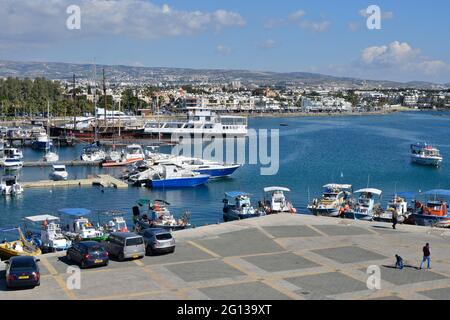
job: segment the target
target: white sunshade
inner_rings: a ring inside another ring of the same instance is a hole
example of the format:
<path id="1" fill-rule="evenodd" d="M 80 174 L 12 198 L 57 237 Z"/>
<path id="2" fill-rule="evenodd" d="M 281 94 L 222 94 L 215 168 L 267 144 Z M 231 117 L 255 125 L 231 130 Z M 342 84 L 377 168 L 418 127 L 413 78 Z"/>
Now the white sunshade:
<path id="1" fill-rule="evenodd" d="M 32 222 L 43 222 L 47 220 L 48 221 L 52 221 L 59 220 L 59 218 L 51 215 L 45 214 L 44 215 L 40 215 L 34 216 L 25 217 L 24 219 Z"/>
<path id="2" fill-rule="evenodd" d="M 332 188 L 347 189 L 351 189 L 352 187 L 352 185 L 348 184 L 338 184 L 333 183 L 325 185 L 324 184 L 323 188 Z"/>
<path id="3" fill-rule="evenodd" d="M 53 168 L 56 169 L 66 169 L 66 166 L 64 165 L 53 165 Z"/>
<path id="4" fill-rule="evenodd" d="M 355 192 L 356 193 L 371 193 L 379 196 L 380 195 L 382 194 L 382 191 L 378 189 L 371 188 L 367 188 L 365 189 L 361 189 Z"/>
<path id="5" fill-rule="evenodd" d="M 264 192 L 283 191 L 286 192 L 290 192 L 290 189 L 285 187 L 279 187 L 273 186 L 275 187 L 268 187 L 264 188 Z"/>

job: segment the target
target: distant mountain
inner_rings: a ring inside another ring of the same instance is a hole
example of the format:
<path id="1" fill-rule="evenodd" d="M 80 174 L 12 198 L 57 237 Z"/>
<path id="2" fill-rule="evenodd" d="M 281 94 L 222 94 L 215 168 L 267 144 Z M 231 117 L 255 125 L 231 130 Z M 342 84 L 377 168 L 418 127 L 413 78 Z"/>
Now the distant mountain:
<path id="1" fill-rule="evenodd" d="M 158 67 L 142 67 L 119 65 L 112 66 L 106 65 L 97 65 L 97 76 L 100 77 L 101 69 L 105 69 L 108 82 L 117 83 L 129 83 L 138 85 L 143 83 L 156 84 L 161 83 L 184 84 L 214 83 L 221 84 L 228 83 L 235 80 L 239 80 L 244 84 L 269 85 L 287 85 L 336 86 L 351 88 L 399 88 L 403 87 L 416 88 L 441 88 L 445 86 L 426 82 L 417 82 L 402 83 L 390 81 L 379 81 L 358 79 L 346 77 L 338 77 L 313 73 L 299 72 L 279 73 L 275 72 L 240 70 L 208 69 L 172 68 Z M 60 63 L 56 62 L 30 62 L 0 61 L 0 77 L 13 77 L 26 78 L 45 77 L 49 79 L 67 81 L 75 74 L 78 79 L 93 79 L 93 65 L 89 64 Z"/>

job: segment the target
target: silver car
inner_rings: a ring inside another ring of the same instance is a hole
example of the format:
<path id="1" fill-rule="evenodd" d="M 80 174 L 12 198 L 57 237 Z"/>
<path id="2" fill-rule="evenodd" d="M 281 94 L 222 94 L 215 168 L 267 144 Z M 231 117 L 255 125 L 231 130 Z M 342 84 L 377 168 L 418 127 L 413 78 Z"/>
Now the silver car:
<path id="1" fill-rule="evenodd" d="M 134 233 L 122 232 L 114 232 L 109 235 L 108 239 L 102 242 L 102 243 L 110 255 L 116 256 L 120 262 L 126 259 L 135 259 L 144 257 L 146 253 L 145 243 L 143 237 Z"/>
<path id="2" fill-rule="evenodd" d="M 166 253 L 173 253 L 175 250 L 175 240 L 172 235 L 170 231 L 164 229 L 158 228 L 150 228 L 142 231 L 139 234 L 143 236 L 145 242 L 147 254 L 151 255 L 155 254 Z"/>

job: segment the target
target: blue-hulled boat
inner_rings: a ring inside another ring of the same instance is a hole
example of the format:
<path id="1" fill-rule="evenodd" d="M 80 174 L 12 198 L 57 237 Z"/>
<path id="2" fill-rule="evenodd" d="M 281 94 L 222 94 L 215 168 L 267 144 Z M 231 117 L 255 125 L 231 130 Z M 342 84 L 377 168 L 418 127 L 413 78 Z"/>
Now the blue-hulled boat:
<path id="1" fill-rule="evenodd" d="M 170 165 L 164 165 L 151 169 L 154 171 L 151 176 L 146 182 L 146 186 L 152 188 L 174 188 L 195 187 L 207 183 L 210 177 L 209 175 L 200 174 L 195 172 L 174 166 Z"/>
<path id="2" fill-rule="evenodd" d="M 225 197 L 223 200 L 224 205 L 223 210 L 223 219 L 225 222 L 230 221 L 258 217 L 265 214 L 265 210 L 256 209 L 251 205 L 250 196 L 248 193 L 239 191 L 233 191 L 225 193 Z M 230 199 L 234 199 L 234 204 L 230 204 Z"/>
<path id="3" fill-rule="evenodd" d="M 450 221 L 449 206 L 448 201 L 444 199 L 450 197 L 450 190 L 436 189 L 438 190 L 431 190 L 424 193 L 423 194 L 429 197 L 428 201 L 426 203 L 422 203 L 416 200 L 413 214 L 410 216 L 416 225 L 427 226 L 446 227 L 450 226 Z"/>
<path id="4" fill-rule="evenodd" d="M 371 188 L 362 189 L 355 192 L 360 195 L 359 196 L 356 206 L 350 210 L 345 212 L 345 217 L 350 219 L 354 219 L 370 221 L 373 220 L 375 211 L 375 196 L 380 197 L 382 193 L 382 191 L 378 189 Z"/>

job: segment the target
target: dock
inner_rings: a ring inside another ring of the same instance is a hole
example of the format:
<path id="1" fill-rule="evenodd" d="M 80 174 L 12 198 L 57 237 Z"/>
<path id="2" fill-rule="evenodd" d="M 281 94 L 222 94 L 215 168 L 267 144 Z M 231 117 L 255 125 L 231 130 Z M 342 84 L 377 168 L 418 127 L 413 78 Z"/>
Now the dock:
<path id="1" fill-rule="evenodd" d="M 278 300 L 332 299 L 343 300 L 418 300 L 450 300 L 450 230 L 441 230 L 400 224 L 395 231 L 389 224 L 302 215 L 280 214 L 173 232 L 176 239 L 176 249 L 173 254 L 150 256 L 140 259 L 121 262 L 111 259 L 108 267 L 81 270 L 80 290 L 72 290 L 67 287 L 68 268 L 72 264 L 65 259 L 65 252 L 40 256 L 41 286 L 31 290 L 5 291 L 4 267 L 0 261 L 0 300 L 58 299 L 87 300 L 139 299 L 148 300 L 166 299 L 193 300 Z M 432 270 L 416 270 L 422 258 L 422 247 L 426 242 L 430 243 L 432 255 Z M 393 268 L 395 261 L 394 254 L 402 255 L 406 265 L 403 271 Z M 373 270 L 380 270 L 380 287 L 367 287 L 375 282 L 368 277 L 373 276 Z"/>
<path id="2" fill-rule="evenodd" d="M 53 162 L 37 161 L 27 161 L 23 162 L 23 166 L 26 167 L 50 167 L 56 164 L 61 165 L 70 166 L 100 166 L 101 162 L 99 161 L 92 161 L 72 160 L 66 160 L 62 161 Z"/>
<path id="3" fill-rule="evenodd" d="M 21 182 L 22 187 L 27 189 L 34 188 L 42 188 L 65 187 L 79 187 L 94 186 L 111 187 L 119 189 L 123 189 L 128 188 L 128 184 L 120 180 L 109 175 L 97 175 L 90 178 L 73 180 L 59 181 L 45 180 L 29 182 Z"/>

